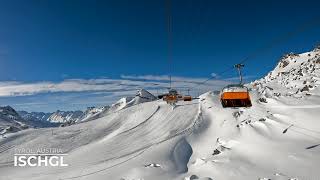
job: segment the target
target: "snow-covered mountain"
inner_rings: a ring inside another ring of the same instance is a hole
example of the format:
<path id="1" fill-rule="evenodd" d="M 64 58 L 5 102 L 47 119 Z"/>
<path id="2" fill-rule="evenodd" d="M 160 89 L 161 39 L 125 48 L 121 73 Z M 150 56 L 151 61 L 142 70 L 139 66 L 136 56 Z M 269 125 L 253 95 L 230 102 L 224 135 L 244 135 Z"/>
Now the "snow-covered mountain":
<path id="1" fill-rule="evenodd" d="M 69 122 L 75 122 L 79 121 L 86 115 L 84 112 L 80 111 L 63 111 L 57 110 L 57 111 L 52 113 L 36 112 L 29 112 L 31 113 L 24 111 L 18 111 L 19 115 L 25 120 L 40 123 L 45 124 L 48 126 L 56 126 L 59 124 Z"/>
<path id="2" fill-rule="evenodd" d="M 57 110 L 57 111 L 53 113 L 48 117 L 47 121 L 49 121 L 53 123 L 60 123 L 71 122 L 75 122 L 81 120 L 82 116 L 83 116 L 83 112 L 81 111 L 63 111 Z"/>
<path id="3" fill-rule="evenodd" d="M 47 121 L 47 120 L 50 116 L 52 113 L 36 112 L 30 112 L 30 113 L 26 111 L 18 111 L 18 113 L 23 119 L 33 121 Z"/>
<path id="4" fill-rule="evenodd" d="M 317 87 L 319 86 L 320 76 L 320 49 L 318 47 L 312 51 L 306 53 L 298 54 L 290 53 L 282 57 L 281 59 L 273 71 L 272 71 L 265 77 L 252 83 L 253 87 L 257 89 L 259 93 L 268 98 L 273 97 L 277 97 L 281 96 L 290 97 L 302 98 L 306 96 L 319 95 L 319 91 Z"/>
<path id="5" fill-rule="evenodd" d="M 77 111 L 64 111 L 58 110 L 54 113 L 34 112 L 18 111 L 17 113 L 11 106 L 0 107 L 0 133 L 3 134 L 10 132 L 16 132 L 29 127 L 52 127 L 60 125 L 65 126 L 72 125 L 77 123 L 89 121 L 97 119 L 107 115 L 108 114 L 142 103 L 156 100 L 157 98 L 147 91 L 148 90 L 140 89 L 135 96 L 122 98 L 117 102 L 111 106 L 93 107 L 88 107 L 84 112 L 79 110 Z"/>
<path id="6" fill-rule="evenodd" d="M 103 107 L 97 107 L 99 108 L 93 107 L 88 107 L 84 112 L 77 110 L 79 111 L 63 111 L 57 110 L 57 111 L 53 113 L 35 112 L 18 111 L 19 115 L 24 119 L 30 121 L 32 121 L 42 123 L 47 123 L 47 124 L 52 126 L 63 123 L 69 122 L 73 122 L 73 123 L 82 121 L 91 117 L 95 114 L 100 112 L 104 110 L 107 106 Z"/>
<path id="7" fill-rule="evenodd" d="M 18 112 L 23 119 L 33 121 L 45 122 L 65 124 L 72 124 L 96 119 L 110 113 L 124 109 L 134 105 L 140 104 L 146 102 L 153 101 L 157 99 L 156 97 L 146 90 L 141 89 L 137 91 L 136 96 L 130 97 L 126 97 L 122 98 L 118 101 L 110 106 L 94 107 L 89 107 L 84 111 L 64 111 L 58 110 L 54 113 L 34 112 L 29 113 L 25 111 L 20 111 Z"/>
<path id="8" fill-rule="evenodd" d="M 135 97 L 122 99 L 110 107 L 96 113 L 93 119 L 62 128 L 54 128 L 32 129 L 11 134 L 5 139 L 0 139 L 0 168 L 1 178 L 8 179 L 35 179 L 39 180 L 72 179 L 99 180 L 103 179 L 134 180 L 148 179 L 157 180 L 211 180 L 215 179 L 234 180 L 293 180 L 316 179 L 320 176 L 319 168 L 320 164 L 320 93 L 319 82 L 320 75 L 319 48 L 303 54 L 290 54 L 283 57 L 274 69 L 265 77 L 245 85 L 249 87 L 252 104 L 251 108 L 222 108 L 219 93 L 208 92 L 201 95 L 199 100 L 191 102 L 179 102 L 177 107 L 173 109 L 163 101 L 141 98 L 140 93 Z M 14 148 L 27 148 L 58 147 L 68 154 L 65 158 L 68 167 L 24 167 L 17 170 L 12 161 Z"/>
<path id="9" fill-rule="evenodd" d="M 4 134 L 14 132 L 20 131 L 20 130 L 28 128 L 28 126 L 24 120 L 21 117 L 12 107 L 8 106 L 3 106 L 5 107 L 0 107 L 0 134 Z"/>
<path id="10" fill-rule="evenodd" d="M 24 120 L 33 124 L 35 128 L 36 127 L 53 127 L 59 125 L 55 123 L 51 123 L 48 119 L 51 115 L 53 113 L 36 112 L 29 112 L 31 113 L 24 111 L 17 111 L 17 112 L 21 117 Z"/>
<path id="11" fill-rule="evenodd" d="M 142 89 L 138 90 L 135 96 L 131 97 L 124 97 L 120 99 L 120 100 L 113 104 L 112 105 L 110 108 L 110 111 L 118 111 L 122 109 L 126 108 L 139 104 L 146 102 L 148 102 L 153 101 L 157 99 L 156 97 L 146 90 L 145 89 Z"/>
<path id="12" fill-rule="evenodd" d="M 83 122 L 96 119 L 100 117 L 103 117 L 108 111 L 110 107 L 108 106 L 103 106 L 101 107 L 88 107 L 84 112 L 81 118 L 77 121 L 76 121 L 77 123 L 82 122 Z"/>
<path id="13" fill-rule="evenodd" d="M 34 128 L 53 127 L 58 125 L 56 125 L 46 121 L 46 119 L 52 114 L 50 113 L 37 113 L 35 112 L 29 113 L 25 111 L 19 111 L 17 112 L 16 110 L 9 106 L 3 106 L 5 107 L 0 107 L 0 134 L 14 133 L 15 132 L 29 128 Z"/>
<path id="14" fill-rule="evenodd" d="M 104 117 L 111 113 L 114 113 L 119 111 L 142 103 L 149 102 L 157 100 L 157 98 L 145 89 L 142 89 L 138 90 L 135 96 L 129 97 L 124 97 L 119 100 L 115 103 L 110 106 L 105 106 L 97 108 L 88 108 L 85 112 L 81 120 L 77 121 L 78 122 L 84 122 L 93 120 Z"/>

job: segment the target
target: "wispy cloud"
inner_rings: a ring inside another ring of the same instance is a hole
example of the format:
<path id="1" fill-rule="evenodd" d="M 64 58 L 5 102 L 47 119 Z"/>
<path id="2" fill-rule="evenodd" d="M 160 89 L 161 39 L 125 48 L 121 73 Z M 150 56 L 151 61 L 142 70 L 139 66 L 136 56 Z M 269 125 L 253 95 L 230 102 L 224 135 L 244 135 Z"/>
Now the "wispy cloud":
<path id="1" fill-rule="evenodd" d="M 128 79 L 143 80 L 152 80 L 161 81 L 165 81 L 169 80 L 169 76 L 167 75 L 157 75 L 159 76 L 153 75 L 121 75 L 121 78 L 124 79 Z"/>
<path id="2" fill-rule="evenodd" d="M 162 75 L 158 76 L 152 75 L 142 75 L 144 76 L 138 75 L 140 76 L 132 75 L 121 75 L 121 78 L 125 79 L 136 80 L 146 80 L 168 82 L 169 80 L 169 76 L 167 75 Z M 207 77 L 205 78 L 199 77 L 201 78 L 197 78 L 191 77 L 193 78 L 188 77 L 174 76 L 172 76 L 172 82 L 179 84 L 177 85 L 184 85 L 179 83 L 190 83 L 188 84 L 183 84 L 186 85 L 190 85 L 188 86 L 197 85 L 203 82 L 208 79 Z M 215 80 L 207 81 L 206 84 L 213 85 L 225 84 L 226 82 L 226 80 L 225 80 L 213 79 Z M 216 76 L 214 72 L 213 75 L 215 75 Z"/>
<path id="3" fill-rule="evenodd" d="M 141 76 L 131 75 L 123 75 L 117 79 L 106 78 L 92 79 L 68 79 L 58 82 L 45 81 L 28 83 L 16 81 L 4 81 L 0 82 L 0 99 L 3 105 L 12 105 L 20 109 L 31 111 L 52 111 L 58 109 L 68 110 L 77 109 L 84 109 L 88 106 L 98 106 L 111 104 L 121 97 L 128 96 L 134 96 L 137 90 L 142 88 L 146 89 L 155 95 L 166 92 L 169 86 L 167 74 L 158 76 L 152 75 L 145 75 Z M 208 78 L 195 78 L 174 76 L 172 79 L 172 87 L 183 93 L 186 93 L 188 89 L 191 89 L 190 94 L 196 96 L 207 91 L 220 89 L 224 86 L 229 83 L 229 81 L 223 80 L 211 80 L 204 84 L 200 83 Z"/>
<path id="4" fill-rule="evenodd" d="M 25 96 L 37 94 L 42 93 L 65 92 L 97 92 L 101 91 L 108 92 L 123 92 L 136 90 L 141 88 L 150 89 L 164 89 L 168 87 L 168 76 L 156 76 L 150 75 L 142 76 L 122 75 L 120 79 L 69 79 L 59 82 L 40 82 L 28 83 L 13 81 L 0 82 L 0 96 Z M 203 82 L 207 78 L 199 78 L 177 77 L 172 77 L 172 82 L 174 87 L 178 88 L 189 88 L 194 87 L 198 88 L 199 83 Z M 228 81 L 218 80 L 214 80 L 206 83 L 203 87 L 209 86 L 218 87 L 225 85 Z"/>
<path id="5" fill-rule="evenodd" d="M 105 79 L 92 79 L 88 80 L 80 79 L 69 79 L 61 82 L 37 82 L 33 83 L 13 82 L 0 82 L 0 96 L 21 96 L 32 95 L 40 93 L 61 92 L 75 92 L 96 91 L 119 91 L 129 89 L 140 86 L 145 85 L 139 82 L 123 80 Z"/>

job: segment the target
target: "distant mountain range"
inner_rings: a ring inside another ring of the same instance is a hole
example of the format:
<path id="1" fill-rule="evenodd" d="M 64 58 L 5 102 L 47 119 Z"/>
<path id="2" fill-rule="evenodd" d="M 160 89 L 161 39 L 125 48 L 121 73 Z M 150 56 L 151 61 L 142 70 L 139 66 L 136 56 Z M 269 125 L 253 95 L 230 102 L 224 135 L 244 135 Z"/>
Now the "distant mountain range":
<path id="1" fill-rule="evenodd" d="M 60 126 L 64 126 L 87 121 L 93 120 L 104 116 L 109 113 L 118 111 L 134 105 L 136 105 L 145 102 L 156 100 L 157 98 L 147 91 L 141 88 L 134 97 L 126 97 L 122 98 L 118 101 L 110 106 L 94 107 L 89 107 L 84 111 L 76 110 L 78 111 L 64 111 L 58 110 L 52 113 L 36 112 L 19 111 L 15 111 L 12 107 L 8 106 L 0 107 L 0 134 L 6 134 L 4 133 L 14 132 L 31 127 L 34 128 L 51 127 Z"/>

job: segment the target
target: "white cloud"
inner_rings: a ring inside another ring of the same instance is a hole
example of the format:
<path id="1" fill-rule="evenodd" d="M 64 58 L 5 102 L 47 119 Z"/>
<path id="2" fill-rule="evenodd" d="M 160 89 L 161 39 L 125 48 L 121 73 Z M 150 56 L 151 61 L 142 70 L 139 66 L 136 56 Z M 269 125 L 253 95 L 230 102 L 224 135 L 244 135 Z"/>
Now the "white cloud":
<path id="1" fill-rule="evenodd" d="M 108 78 L 100 79 L 69 79 L 59 82 L 41 82 L 27 83 L 14 81 L 10 81 L 0 82 L 0 97 L 11 96 L 24 96 L 37 94 L 41 93 L 64 92 L 97 92 L 101 91 L 110 92 L 119 92 L 126 93 L 134 91 L 141 88 L 150 89 L 165 89 L 169 86 L 168 83 L 168 76 L 164 75 L 158 76 L 149 75 L 143 76 L 132 76 L 122 75 L 121 78 L 123 79 L 106 79 Z M 202 88 L 207 86 L 211 86 L 212 88 L 221 87 L 228 82 L 221 80 L 215 80 L 209 81 L 205 84 L 200 84 L 207 78 L 196 78 L 180 77 L 174 76 L 176 77 L 172 77 L 172 81 L 173 87 L 178 88 L 187 89 L 191 87 L 193 89 L 197 89 Z"/>
<path id="2" fill-rule="evenodd" d="M 215 73 L 211 73 L 211 76 L 217 78 L 218 76 L 219 75 Z"/>
<path id="3" fill-rule="evenodd" d="M 169 76 L 167 75 L 161 75 L 157 76 L 153 75 L 138 75 L 140 76 L 132 75 L 121 75 L 121 78 L 125 79 L 138 80 L 145 80 L 160 81 L 164 81 L 168 82 L 169 80 Z M 195 78 L 176 76 L 172 76 L 172 82 L 181 82 L 197 84 L 202 82 L 208 79 L 207 77 L 205 78 L 199 77 L 201 78 Z M 221 80 L 214 80 L 212 81 L 219 82 L 223 82 L 225 83 L 227 81 Z M 208 81 L 207 83 L 212 84 L 212 82 Z"/>
<path id="4" fill-rule="evenodd" d="M 20 96 L 31 95 L 40 93 L 57 92 L 73 92 L 96 91 L 119 91 L 134 86 L 139 86 L 143 84 L 137 82 L 124 80 L 102 79 L 92 79 L 88 80 L 78 79 L 68 79 L 70 80 L 65 80 L 61 82 L 37 82 L 33 83 L 13 82 L 4 82 L 0 83 L 0 96 Z"/>
<path id="5" fill-rule="evenodd" d="M 167 88 L 169 87 L 168 76 L 164 75 L 157 76 L 151 75 L 140 76 L 122 75 L 120 79 L 103 78 L 95 79 L 68 79 L 58 82 L 45 81 L 28 83 L 15 81 L 4 81 L 0 82 L 0 100 L 2 101 L 2 105 L 12 105 L 20 110 L 35 111 L 43 111 L 47 112 L 59 109 L 65 110 L 84 109 L 89 106 L 98 106 L 111 104 L 122 97 L 127 96 L 134 96 L 137 90 L 143 88 L 156 95 L 167 92 Z M 175 88 L 182 93 L 187 93 L 187 90 L 191 88 L 190 94 L 196 96 L 207 91 L 220 89 L 230 82 L 226 81 L 213 79 L 204 84 L 200 84 L 208 78 L 195 78 L 174 76 L 172 79 L 172 87 Z"/>
<path id="6" fill-rule="evenodd" d="M 167 75 L 161 75 L 157 76 L 153 75 L 121 75 L 121 78 L 124 79 L 129 79 L 144 80 L 152 80 L 161 81 L 165 80 L 163 81 L 167 81 L 169 80 L 169 76 Z"/>

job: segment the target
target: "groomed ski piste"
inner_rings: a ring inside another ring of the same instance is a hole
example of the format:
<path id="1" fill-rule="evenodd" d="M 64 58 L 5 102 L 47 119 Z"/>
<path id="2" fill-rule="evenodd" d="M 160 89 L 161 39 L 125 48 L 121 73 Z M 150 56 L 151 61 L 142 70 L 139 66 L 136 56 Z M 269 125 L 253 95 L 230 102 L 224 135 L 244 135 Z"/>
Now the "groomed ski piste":
<path id="1" fill-rule="evenodd" d="M 320 71 L 319 50 L 303 54 L 288 56 L 281 60 L 276 68 L 264 78 L 246 85 L 251 89 L 252 108 L 222 108 L 220 101 L 220 95 L 209 92 L 202 94 L 199 99 L 191 102 L 179 102 L 174 109 L 161 100 L 142 103 L 110 113 L 97 119 L 61 128 L 29 129 L 6 135 L 8 137 L 0 139 L 0 180 L 65 180 L 69 179 L 90 180 L 193 180 L 197 179 L 208 180 L 269 180 L 311 180 L 320 178 L 320 110 Z M 62 148 L 66 154 L 65 160 L 69 167 L 13 167 L 14 148 L 38 148 Z"/>

